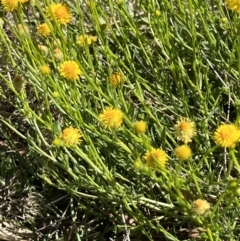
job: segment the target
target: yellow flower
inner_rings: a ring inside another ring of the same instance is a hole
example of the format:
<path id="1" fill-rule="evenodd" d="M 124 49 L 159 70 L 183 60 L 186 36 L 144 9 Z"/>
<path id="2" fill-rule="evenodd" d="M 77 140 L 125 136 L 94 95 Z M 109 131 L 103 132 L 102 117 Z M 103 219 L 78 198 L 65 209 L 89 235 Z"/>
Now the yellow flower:
<path id="1" fill-rule="evenodd" d="M 89 7 L 91 9 L 95 8 L 96 5 L 95 2 L 90 0 L 90 2 L 89 0 L 86 4 L 88 8 Z"/>
<path id="2" fill-rule="evenodd" d="M 46 16 L 50 18 L 51 20 L 55 20 L 57 23 L 65 25 L 71 21 L 72 15 L 69 9 L 69 7 L 60 3 L 53 3 L 53 4 L 46 8 Z"/>
<path id="3" fill-rule="evenodd" d="M 114 73 L 109 76 L 109 80 L 110 84 L 112 87 L 116 87 L 118 85 L 122 84 L 124 81 L 123 75 L 119 72 L 116 72 Z"/>
<path id="4" fill-rule="evenodd" d="M 77 44 L 82 45 L 80 46 L 84 46 L 86 44 L 90 45 L 92 42 L 91 38 L 87 35 L 80 35 L 77 39 Z"/>
<path id="5" fill-rule="evenodd" d="M 178 147 L 175 150 L 176 156 L 177 156 L 179 160 L 186 160 L 190 158 L 192 153 L 192 151 L 190 147 L 186 145 L 182 145 Z"/>
<path id="6" fill-rule="evenodd" d="M 41 24 L 37 27 L 37 34 L 41 36 L 48 36 L 51 32 L 50 27 L 45 23 Z"/>
<path id="7" fill-rule="evenodd" d="M 18 30 L 21 35 L 24 35 L 29 34 L 29 29 L 26 25 L 18 24 Z"/>
<path id="8" fill-rule="evenodd" d="M 20 75 L 16 75 L 12 81 L 12 83 L 16 91 L 19 91 L 25 88 L 26 83 L 25 79 L 21 76 Z"/>
<path id="9" fill-rule="evenodd" d="M 16 10 L 18 8 L 18 4 L 21 3 L 27 2 L 29 0 L 1 0 L 1 4 L 2 4 L 5 11 L 10 12 Z"/>
<path id="10" fill-rule="evenodd" d="M 214 134 L 214 138 L 217 144 L 218 145 L 222 147 L 234 147 L 237 142 L 239 141 L 240 137 L 240 129 L 236 126 L 233 124 L 223 124 L 218 127 Z"/>
<path id="11" fill-rule="evenodd" d="M 146 164 L 154 169 L 163 168 L 164 168 L 168 159 L 166 152 L 159 148 L 158 149 L 152 148 L 151 150 L 146 152 L 144 156 L 145 161 L 146 159 Z"/>
<path id="12" fill-rule="evenodd" d="M 63 60 L 63 56 L 64 57 L 62 52 L 59 48 L 55 48 L 53 51 L 53 54 L 56 60 L 59 61 Z"/>
<path id="13" fill-rule="evenodd" d="M 91 42 L 94 43 L 97 41 L 97 37 L 95 36 L 90 36 Z"/>
<path id="14" fill-rule="evenodd" d="M 116 128 L 120 127 L 123 121 L 123 114 L 121 110 L 111 107 L 107 107 L 99 116 L 100 121 L 101 121 L 106 128 L 116 127 Z"/>
<path id="15" fill-rule="evenodd" d="M 72 61 L 67 61 L 63 62 L 60 66 L 60 75 L 68 80 L 72 80 L 71 81 L 78 79 L 78 78 L 81 73 L 81 71 L 78 64 L 76 63 L 78 62 Z"/>
<path id="16" fill-rule="evenodd" d="M 44 54 L 47 55 L 48 53 L 48 47 L 44 45 L 38 45 L 38 49 Z"/>
<path id="17" fill-rule="evenodd" d="M 177 139 L 183 141 L 185 143 L 191 142 L 191 140 L 196 134 L 196 130 L 195 123 L 190 120 L 186 118 L 180 118 L 180 119 L 174 127 L 175 130 L 174 134 Z"/>
<path id="18" fill-rule="evenodd" d="M 62 133 L 59 138 L 64 144 L 65 146 L 69 147 L 79 144 L 81 141 L 80 137 L 81 138 L 83 136 L 80 130 L 76 128 L 74 128 L 70 126 L 70 127 L 64 129 Z"/>
<path id="19" fill-rule="evenodd" d="M 57 38 L 58 39 L 54 39 L 52 45 L 53 43 L 53 47 L 56 48 L 60 47 L 61 45 L 61 40 Z"/>
<path id="20" fill-rule="evenodd" d="M 49 67 L 50 66 L 44 65 L 40 67 L 40 72 L 45 75 L 50 74 L 51 70 Z"/>
<path id="21" fill-rule="evenodd" d="M 16 10 L 18 7 L 19 0 L 1 0 L 1 4 L 2 4 L 5 11 L 10 12 Z"/>
<path id="22" fill-rule="evenodd" d="M 136 132 L 136 133 L 141 134 L 145 133 L 147 128 L 147 125 L 145 121 L 137 121 L 136 123 L 135 121 L 134 128 Z"/>
<path id="23" fill-rule="evenodd" d="M 240 1 L 238 0 L 226 0 L 226 4 L 228 9 L 235 11 L 238 13 L 240 13 Z"/>
<path id="24" fill-rule="evenodd" d="M 197 200 L 193 202 L 192 207 L 192 213 L 198 216 L 202 216 L 206 214 L 207 214 L 210 209 L 210 205 L 206 200 L 198 199 Z"/>
<path id="25" fill-rule="evenodd" d="M 161 14 L 162 13 L 158 10 L 155 11 L 156 16 L 160 16 Z"/>
<path id="26" fill-rule="evenodd" d="M 90 45 L 95 42 L 97 41 L 97 37 L 96 36 L 80 35 L 77 39 L 77 44 L 81 45 L 82 46 L 86 45 L 84 44 Z"/>

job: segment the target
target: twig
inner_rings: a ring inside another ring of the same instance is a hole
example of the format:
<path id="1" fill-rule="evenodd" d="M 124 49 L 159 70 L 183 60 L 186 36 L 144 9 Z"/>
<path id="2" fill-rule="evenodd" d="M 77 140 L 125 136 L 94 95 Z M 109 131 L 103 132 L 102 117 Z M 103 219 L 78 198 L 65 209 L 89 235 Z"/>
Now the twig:
<path id="1" fill-rule="evenodd" d="M 127 227 L 125 218 L 123 213 L 122 206 L 123 205 L 120 206 L 122 218 L 124 224 L 126 235 L 124 235 L 123 240 L 124 241 L 130 241 L 130 236 L 129 238 L 130 232 L 130 231 Z"/>

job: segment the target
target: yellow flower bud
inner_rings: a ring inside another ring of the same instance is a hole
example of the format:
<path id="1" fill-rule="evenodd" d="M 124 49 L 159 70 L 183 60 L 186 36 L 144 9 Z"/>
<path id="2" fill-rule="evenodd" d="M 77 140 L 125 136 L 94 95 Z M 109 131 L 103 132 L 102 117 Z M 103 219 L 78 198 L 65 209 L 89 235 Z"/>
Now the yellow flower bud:
<path id="1" fill-rule="evenodd" d="M 193 202 L 192 207 L 192 213 L 195 215 L 199 216 L 203 216 L 208 213 L 208 212 L 210 209 L 210 205 L 206 200 L 198 199 L 197 200 Z"/>
<path id="2" fill-rule="evenodd" d="M 158 18 L 161 14 L 162 13 L 158 10 L 155 11 L 156 16 L 158 16 Z"/>
<path id="3" fill-rule="evenodd" d="M 144 121 L 137 121 L 136 123 L 135 121 L 134 128 L 136 133 L 138 134 L 142 134 L 146 132 L 147 126 L 146 122 Z"/>
<path id="4" fill-rule="evenodd" d="M 178 147 L 175 150 L 176 155 L 179 160 L 186 160 L 190 158 L 191 157 L 192 151 L 190 147 L 186 145 L 182 145 Z"/>
<path id="5" fill-rule="evenodd" d="M 25 79 L 21 76 L 20 75 L 16 75 L 12 81 L 12 83 L 16 91 L 19 91 L 25 88 L 26 83 Z"/>

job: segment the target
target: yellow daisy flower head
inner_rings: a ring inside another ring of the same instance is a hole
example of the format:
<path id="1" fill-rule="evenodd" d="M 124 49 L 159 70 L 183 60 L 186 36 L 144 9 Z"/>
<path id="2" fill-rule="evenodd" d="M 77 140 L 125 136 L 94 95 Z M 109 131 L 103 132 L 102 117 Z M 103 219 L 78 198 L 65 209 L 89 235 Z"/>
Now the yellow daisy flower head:
<path id="1" fill-rule="evenodd" d="M 211 206 L 210 205 L 206 200 L 198 199 L 197 200 L 193 202 L 192 207 L 192 213 L 195 215 L 199 216 L 203 216 L 208 213 L 208 210 L 209 212 Z"/>
<path id="2" fill-rule="evenodd" d="M 177 140 L 179 140 L 185 143 L 185 144 L 191 142 L 193 137 L 196 135 L 196 130 L 195 123 L 190 120 L 187 118 L 180 118 L 180 119 L 174 127 L 175 131 L 174 134 Z"/>
<path id="3" fill-rule="evenodd" d="M 48 53 L 48 47 L 44 45 L 38 45 L 38 49 L 40 50 L 42 54 L 47 55 Z"/>
<path id="4" fill-rule="evenodd" d="M 123 122 L 123 115 L 122 111 L 116 108 L 111 107 L 107 107 L 107 108 L 103 110 L 103 112 L 99 115 L 99 119 L 105 127 L 106 128 L 110 128 L 114 127 L 119 128 Z"/>
<path id="5" fill-rule="evenodd" d="M 235 11 L 238 13 L 240 13 L 240 1 L 238 0 L 226 0 L 226 5 L 228 9 Z"/>
<path id="6" fill-rule="evenodd" d="M 114 87 L 119 86 L 117 85 L 123 84 L 124 80 L 124 79 L 123 75 L 119 72 L 116 72 L 112 74 L 109 76 L 109 81 L 111 86 Z"/>
<path id="7" fill-rule="evenodd" d="M 175 153 L 178 159 L 181 160 L 186 160 L 190 158 L 192 153 L 192 151 L 190 147 L 186 145 L 180 145 L 182 146 L 178 146 L 175 150 Z"/>
<path id="8" fill-rule="evenodd" d="M 51 70 L 49 66 L 45 65 L 44 65 L 40 67 L 40 72 L 45 75 L 46 75 L 50 74 Z"/>
<path id="9" fill-rule="evenodd" d="M 60 47 L 61 45 L 61 40 L 57 38 L 58 39 L 54 39 L 52 45 L 53 43 L 53 47 L 56 48 Z"/>
<path id="10" fill-rule="evenodd" d="M 44 36 L 42 37 L 48 36 L 51 32 L 51 30 L 47 23 L 42 23 L 44 24 L 40 24 L 37 28 L 37 34 L 40 36 Z"/>
<path id="11" fill-rule="evenodd" d="M 5 11 L 10 12 L 11 12 L 17 9 L 18 8 L 18 4 L 20 3 L 24 3 L 28 1 L 29 0 L 1 0 L 1 3 Z"/>
<path id="12" fill-rule="evenodd" d="M 73 81 L 78 79 L 79 77 L 80 74 L 81 76 L 81 71 L 77 62 L 71 60 L 69 61 L 64 61 L 60 66 L 60 75 L 68 80 Z"/>
<path id="13" fill-rule="evenodd" d="M 79 46 L 84 46 L 85 44 L 90 45 L 92 42 L 91 38 L 87 35 L 80 35 L 77 39 L 77 44 L 81 45 Z"/>
<path id="14" fill-rule="evenodd" d="M 136 123 L 135 121 L 134 128 L 136 133 L 138 134 L 142 134 L 146 132 L 147 127 L 147 123 L 144 121 L 137 121 Z"/>
<path id="15" fill-rule="evenodd" d="M 152 148 L 151 150 L 146 152 L 144 156 L 145 161 L 146 159 L 146 164 L 150 167 L 154 169 L 164 168 L 168 160 L 168 157 L 165 151 L 159 148 L 158 149 Z"/>
<path id="16" fill-rule="evenodd" d="M 91 9 L 95 8 L 96 5 L 95 2 L 90 0 L 91 1 L 86 2 L 87 7 Z"/>
<path id="17" fill-rule="evenodd" d="M 16 91 L 19 91 L 25 88 L 26 83 L 25 79 L 21 76 L 19 75 L 17 75 L 13 78 L 12 83 Z"/>
<path id="18" fill-rule="evenodd" d="M 1 3 L 5 11 L 10 12 L 11 12 L 17 9 L 18 7 L 19 0 L 1 0 Z"/>
<path id="19" fill-rule="evenodd" d="M 55 48 L 53 51 L 54 58 L 58 61 L 62 61 L 64 56 L 63 55 L 62 51 L 58 48 Z"/>
<path id="20" fill-rule="evenodd" d="M 27 34 L 28 36 L 29 32 L 29 29 L 27 25 L 20 24 L 19 23 L 17 27 L 19 32 L 21 35 L 26 35 Z"/>
<path id="21" fill-rule="evenodd" d="M 158 10 L 155 11 L 156 16 L 158 16 L 158 18 L 161 14 L 162 13 Z"/>
<path id="22" fill-rule="evenodd" d="M 214 134 L 214 137 L 216 144 L 222 147 L 234 147 L 239 140 L 240 138 L 240 130 L 236 125 L 232 124 L 223 124 L 218 127 Z"/>
<path id="23" fill-rule="evenodd" d="M 95 36 L 90 36 L 91 42 L 93 43 L 97 42 L 97 37 Z"/>
<path id="24" fill-rule="evenodd" d="M 65 25 L 71 21 L 72 15 L 68 6 L 65 5 L 60 3 L 52 3 L 54 4 L 50 4 L 50 6 L 46 8 L 46 16 L 50 18 L 51 20 L 55 20 L 56 22 L 60 24 Z"/>
<path id="25" fill-rule="evenodd" d="M 81 138 L 83 136 L 80 130 L 76 128 L 74 128 L 71 126 L 66 128 L 65 128 L 59 138 L 62 141 L 65 146 L 69 147 L 74 146 L 78 144 L 82 141 Z"/>

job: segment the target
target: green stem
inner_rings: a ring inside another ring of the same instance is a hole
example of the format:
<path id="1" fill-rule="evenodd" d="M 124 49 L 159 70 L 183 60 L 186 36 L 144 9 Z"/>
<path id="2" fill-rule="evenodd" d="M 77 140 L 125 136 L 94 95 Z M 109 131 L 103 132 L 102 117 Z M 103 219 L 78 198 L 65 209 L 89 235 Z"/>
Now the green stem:
<path id="1" fill-rule="evenodd" d="M 230 158 L 231 156 L 230 162 L 232 162 L 232 160 L 235 165 L 238 171 L 239 174 L 240 172 L 240 165 L 235 155 L 235 149 L 231 148 L 229 150 Z"/>

